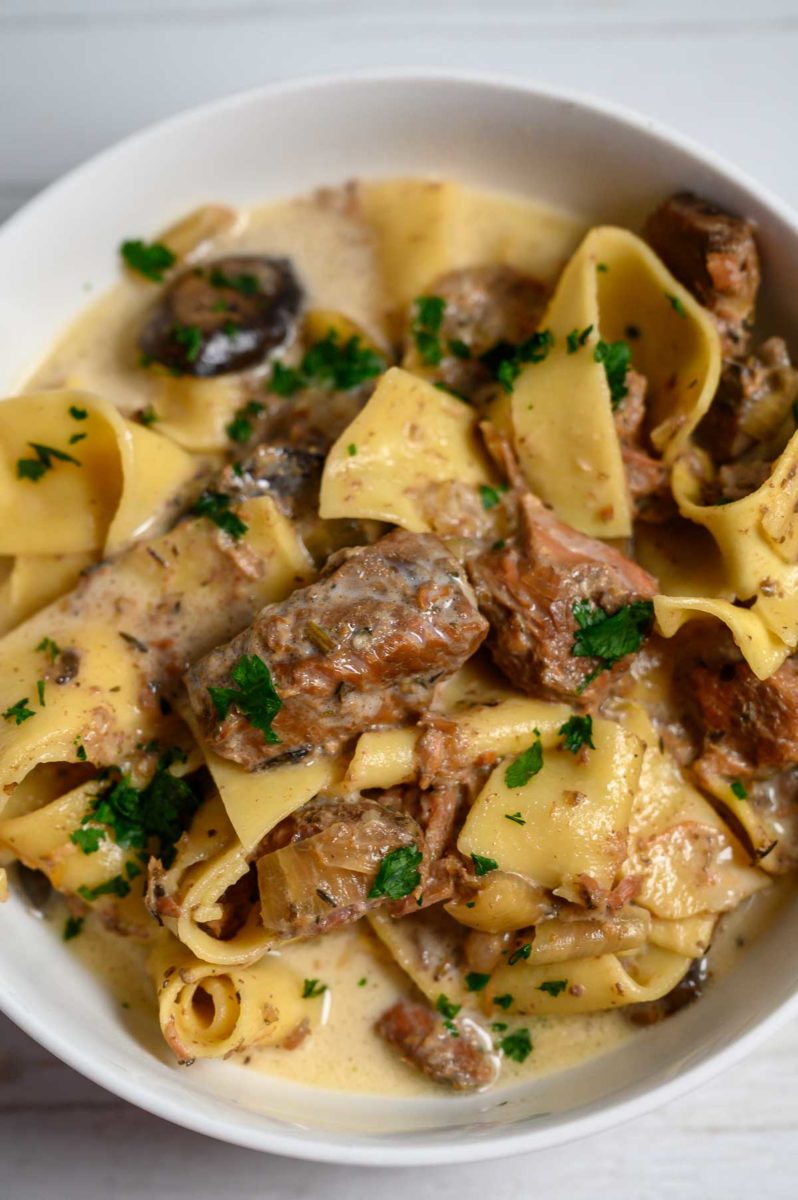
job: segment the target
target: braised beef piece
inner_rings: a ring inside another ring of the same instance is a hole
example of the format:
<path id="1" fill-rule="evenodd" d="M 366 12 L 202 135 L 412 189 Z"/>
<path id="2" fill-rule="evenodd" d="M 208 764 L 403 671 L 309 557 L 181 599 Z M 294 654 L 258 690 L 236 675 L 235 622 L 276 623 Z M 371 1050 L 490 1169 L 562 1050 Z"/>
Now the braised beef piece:
<path id="1" fill-rule="evenodd" d="M 629 666 L 629 657 L 620 660 L 611 672 L 603 672 L 586 687 L 586 679 L 603 664 L 596 658 L 573 655 L 577 624 L 573 606 L 579 601 L 590 601 L 609 615 L 635 601 L 652 598 L 656 591 L 655 579 L 616 549 L 580 533 L 561 522 L 535 498 L 528 493 L 519 498 L 519 531 L 506 545 L 486 550 L 467 561 L 479 605 L 492 626 L 487 643 L 495 663 L 514 684 L 530 695 L 588 705 L 598 704 L 608 688 L 610 678 Z"/>
<path id="2" fill-rule="evenodd" d="M 767 680 L 759 680 L 746 662 L 728 662 L 718 666 L 697 665 L 691 673 L 691 683 L 705 734 L 705 749 L 711 750 L 713 761 L 721 772 L 731 777 L 763 775 L 783 767 L 798 765 L 798 658 L 790 658 Z"/>
<path id="3" fill-rule="evenodd" d="M 396 724 L 425 710 L 435 682 L 458 669 L 476 650 L 488 631 L 463 570 L 438 537 L 396 530 L 369 547 L 343 551 L 333 556 L 318 581 L 263 609 L 250 628 L 196 663 L 186 678 L 190 700 L 204 735 L 216 752 L 254 770 L 281 756 L 315 748 L 334 753 L 354 734 L 371 727 Z M 282 706 L 272 722 L 278 742 L 268 742 L 234 703 L 222 721 L 208 689 L 236 687 L 231 674 L 244 656 L 258 656 L 268 666 Z"/>
<path id="4" fill-rule="evenodd" d="M 774 336 L 762 344 L 755 353 L 744 359 L 724 361 L 717 392 L 710 408 L 696 430 L 696 440 L 709 453 L 716 464 L 733 462 L 759 442 L 773 437 L 791 414 L 798 392 L 798 371 L 791 365 L 789 353 L 783 339 Z"/>
<path id="5" fill-rule="evenodd" d="M 390 902 L 390 895 L 370 896 L 381 863 L 389 853 L 407 847 L 426 855 L 425 841 L 418 824 L 400 807 L 364 797 L 347 800 L 322 796 L 305 805 L 274 828 L 256 852 L 263 925 L 283 937 L 312 937 L 358 919 L 368 910 Z"/>
<path id="6" fill-rule="evenodd" d="M 537 328 L 548 297 L 547 287 L 535 279 L 504 264 L 464 268 L 437 279 L 428 289 L 428 294 L 442 298 L 446 304 L 439 332 L 439 341 L 444 356 L 436 370 L 437 379 L 464 397 L 474 400 L 487 385 L 493 385 L 495 372 L 482 356 L 493 354 L 500 358 L 507 357 L 514 347 L 528 338 Z"/>
<path id="7" fill-rule="evenodd" d="M 657 1023 L 679 1011 L 699 998 L 703 995 L 709 976 L 709 971 L 706 957 L 694 960 L 684 978 L 669 992 L 658 1000 L 629 1005 L 625 1010 L 627 1018 L 636 1026 L 649 1026 Z"/>
<path id="8" fill-rule="evenodd" d="M 270 442 L 280 443 L 325 456 L 333 444 L 359 413 L 373 393 L 376 380 L 370 380 L 358 386 L 347 390 L 315 386 L 303 388 L 293 395 L 285 399 L 269 394 L 266 398 L 266 414 L 264 418 L 264 438 Z"/>
<path id="9" fill-rule="evenodd" d="M 301 288 L 289 260 L 256 255 L 234 255 L 217 259 L 181 272 L 163 290 L 153 314 L 139 337 L 139 348 L 145 356 L 180 374 L 209 377 L 242 370 L 260 363 L 269 352 L 282 344 L 294 327 L 302 301 Z"/>
<path id="10" fill-rule="evenodd" d="M 660 523 L 675 515 L 676 508 L 670 486 L 670 469 L 659 459 L 650 454 L 646 438 L 645 421 L 645 402 L 647 383 L 645 377 L 633 370 L 628 370 L 626 377 L 627 393 L 613 413 L 615 426 L 619 437 L 624 468 L 634 517 L 645 522 Z"/>
<path id="11" fill-rule="evenodd" d="M 398 1051 L 405 1062 L 426 1074 L 434 1082 L 447 1085 L 458 1091 L 474 1090 L 488 1086 L 496 1078 L 497 1066 L 494 1056 L 485 1049 L 479 1036 L 471 1024 L 457 1019 L 447 1028 L 443 1020 L 425 1003 L 405 999 L 399 1001 L 381 1015 L 375 1025 L 376 1032 Z"/>
<path id="12" fill-rule="evenodd" d="M 744 219 L 730 214 L 690 193 L 678 193 L 666 201 L 647 219 L 644 236 L 673 274 L 716 319 L 724 354 L 732 358 L 745 352 L 750 335 L 760 278 L 759 258 L 752 225 Z"/>

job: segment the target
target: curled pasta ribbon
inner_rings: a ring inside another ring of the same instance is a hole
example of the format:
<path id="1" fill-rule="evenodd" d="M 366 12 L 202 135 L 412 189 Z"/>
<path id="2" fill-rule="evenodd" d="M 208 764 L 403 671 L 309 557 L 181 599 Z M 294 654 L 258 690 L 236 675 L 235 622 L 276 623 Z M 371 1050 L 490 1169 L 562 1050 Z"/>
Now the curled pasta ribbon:
<path id="1" fill-rule="evenodd" d="M 461 972 L 455 965 L 460 959 L 461 941 L 457 926 L 452 923 L 448 926 L 438 922 L 427 912 L 412 914 L 397 921 L 383 911 L 378 909 L 366 914 L 366 918 L 374 932 L 396 962 L 425 996 L 434 1004 L 442 992 L 450 998 L 462 1003 L 467 997 Z"/>
<path id="2" fill-rule="evenodd" d="M 6 572 L 0 583 L 0 635 L 13 628 L 30 615 L 73 588 L 77 583 L 82 572 L 96 560 L 96 554 L 86 552 L 66 555 L 44 555 L 40 556 L 24 555 L 6 559 L 4 564 Z"/>
<path id="3" fill-rule="evenodd" d="M 685 975 L 692 961 L 690 957 L 648 944 L 641 950 L 622 955 L 606 954 L 546 964 L 530 960 L 504 964 L 492 975 L 489 988 L 485 989 L 483 1001 L 489 1012 L 493 995 L 509 995 L 513 998 L 508 1011 L 520 1014 L 540 1016 L 598 1012 L 660 998 L 672 990 Z"/>
<path id="4" fill-rule="evenodd" d="M 160 940 L 151 954 L 148 966 L 156 991 L 161 1029 L 168 1045 L 180 1062 L 187 1063 L 196 1059 L 225 1057 L 248 1048 L 281 1045 L 292 1035 L 301 1039 L 309 1029 L 314 1007 L 303 1001 L 301 979 L 276 956 L 268 956 L 252 967 L 219 966 L 203 962 L 187 951 L 173 938 L 167 935 Z"/>
<path id="5" fill-rule="evenodd" d="M 621 453 L 613 419 L 612 399 L 603 363 L 595 359 L 598 342 L 630 341 L 633 365 L 648 379 L 647 406 L 655 426 L 651 439 L 667 459 L 676 457 L 712 400 L 719 378 L 720 356 L 718 336 L 711 319 L 641 239 L 621 228 L 599 227 L 590 231 L 566 266 L 540 327 L 551 332 L 554 341 L 544 360 L 524 367 L 512 391 L 512 415 L 519 457 L 530 486 L 565 521 L 586 534 L 603 537 L 629 536 L 632 520 Z"/>
<path id="6" fill-rule="evenodd" d="M 683 516 L 710 531 L 723 559 L 724 587 L 720 597 L 683 599 L 663 598 L 657 601 L 657 615 L 663 633 L 668 637 L 694 612 L 715 616 L 725 622 L 753 671 L 761 678 L 769 676 L 798 645 L 798 482 L 798 434 L 793 435 L 768 477 L 758 489 L 738 500 L 722 505 L 700 504 L 700 484 L 685 461 L 674 464 L 673 490 Z M 755 602 L 743 609 L 729 603 L 733 599 Z"/>
<path id="7" fill-rule="evenodd" d="M 0 402 L 0 555 L 47 555 L 55 544 L 64 556 L 99 551 L 111 555 L 148 532 L 163 514 L 164 507 L 196 470 L 192 459 L 170 439 L 123 418 L 108 401 L 87 392 L 62 390 L 15 397 Z"/>
<path id="8" fill-rule="evenodd" d="M 476 487 L 490 482 L 493 474 L 478 441 L 477 422 L 473 409 L 407 371 L 393 367 L 382 376 L 369 402 L 341 435 L 328 454 L 322 478 L 320 505 L 321 518 L 368 518 L 387 521 L 416 532 L 430 531 L 431 526 L 423 494 L 432 485 L 456 481 Z"/>

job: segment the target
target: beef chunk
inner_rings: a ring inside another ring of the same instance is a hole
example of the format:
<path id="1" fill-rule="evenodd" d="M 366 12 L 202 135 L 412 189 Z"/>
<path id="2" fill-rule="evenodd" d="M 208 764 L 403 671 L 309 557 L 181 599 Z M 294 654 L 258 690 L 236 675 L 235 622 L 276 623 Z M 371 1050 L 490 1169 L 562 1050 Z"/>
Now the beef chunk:
<path id="1" fill-rule="evenodd" d="M 445 275 L 430 286 L 429 294 L 442 298 L 446 304 L 439 332 L 439 339 L 443 357 L 436 369 L 436 378 L 460 394 L 472 399 L 493 382 L 494 372 L 481 358 L 490 352 L 507 357 L 496 349 L 503 346 L 511 348 L 527 339 L 537 328 L 547 299 L 547 289 L 539 281 L 508 266 L 491 265 L 465 268 Z"/>
<path id="2" fill-rule="evenodd" d="M 725 355 L 734 356 L 746 351 L 760 280 L 759 258 L 752 226 L 748 221 L 730 214 L 690 193 L 679 193 L 665 202 L 649 217 L 645 229 L 646 239 L 676 277 L 716 319 Z"/>
<path id="3" fill-rule="evenodd" d="M 670 469 L 660 460 L 648 453 L 645 427 L 645 400 L 647 385 L 645 377 L 633 370 L 628 370 L 626 378 L 627 394 L 614 413 L 614 424 L 619 437 L 628 490 L 634 518 L 648 522 L 660 523 L 675 515 L 676 509 L 670 486 Z"/>
<path id="4" fill-rule="evenodd" d="M 751 776 L 779 768 L 798 764 L 798 658 L 790 658 L 767 680 L 759 680 L 745 662 L 727 663 L 717 668 L 700 665 L 693 670 L 691 680 L 708 744 L 717 763 L 722 759 L 728 776 Z"/>
<path id="5" fill-rule="evenodd" d="M 357 919 L 370 909 L 387 902 L 390 898 L 369 896 L 382 860 L 393 851 L 410 846 L 424 855 L 425 842 L 417 823 L 398 807 L 363 798 L 347 801 L 321 797 L 311 801 L 276 827 L 256 853 L 263 927 L 290 938 L 314 936 Z"/>
<path id="6" fill-rule="evenodd" d="M 398 1051 L 404 1061 L 421 1071 L 436 1083 L 447 1085 L 458 1091 L 476 1090 L 487 1086 L 494 1081 L 497 1073 L 496 1059 L 486 1048 L 474 1025 L 458 1020 L 451 1023 L 455 1029 L 445 1027 L 442 1019 L 426 1004 L 405 999 L 396 1003 L 379 1018 L 375 1026 L 376 1032 Z"/>
<path id="7" fill-rule="evenodd" d="M 519 499 L 519 534 L 504 547 L 485 551 L 469 561 L 468 567 L 480 607 L 490 622 L 489 648 L 497 665 L 514 684 L 533 696 L 598 704 L 609 683 L 606 671 L 587 687 L 586 679 L 603 664 L 596 658 L 573 655 L 576 629 L 575 603 L 588 600 L 610 614 L 635 601 L 653 597 L 657 582 L 644 570 L 615 549 L 568 527 L 528 493 Z M 622 670 L 629 660 L 622 659 L 612 672 Z"/>
<path id="8" fill-rule="evenodd" d="M 248 630 L 196 663 L 187 676 L 189 697 L 204 734 L 217 752 L 254 770 L 287 753 L 300 753 L 315 747 L 333 753 L 351 736 L 369 727 L 395 724 L 422 711 L 428 704 L 434 682 L 458 669 L 476 650 L 488 631 L 461 567 L 437 537 L 398 530 L 371 546 L 335 554 L 317 583 L 296 591 L 284 602 L 265 607 Z M 272 724 L 279 741 L 271 744 L 235 705 L 221 723 L 208 688 L 229 687 L 235 667 L 244 656 L 255 655 L 267 664 L 282 705 Z"/>
<path id="9" fill-rule="evenodd" d="M 746 452 L 756 443 L 773 436 L 791 412 L 793 404 L 798 396 L 798 373 L 792 365 L 786 345 L 782 338 L 772 337 L 762 344 L 755 353 L 744 359 L 725 361 L 716 395 L 709 410 L 696 430 L 696 439 L 717 463 L 728 463 Z"/>

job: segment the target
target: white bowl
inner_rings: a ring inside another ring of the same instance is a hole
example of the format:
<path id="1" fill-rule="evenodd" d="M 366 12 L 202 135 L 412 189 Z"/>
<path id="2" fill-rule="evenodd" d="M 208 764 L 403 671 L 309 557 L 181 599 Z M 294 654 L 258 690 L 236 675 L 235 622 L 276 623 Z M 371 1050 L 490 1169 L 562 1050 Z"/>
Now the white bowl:
<path id="1" fill-rule="evenodd" d="M 382 73 L 281 84 L 195 110 L 127 140 L 84 166 L 36 199 L 0 231 L 0 395 L 13 390 L 66 322 L 87 302 L 87 282 L 95 293 L 113 281 L 119 241 L 160 228 L 201 201 L 258 202 L 357 176 L 431 174 L 525 194 L 601 220 L 636 224 L 657 201 L 678 188 L 691 188 L 759 221 L 767 316 L 774 333 L 798 329 L 798 227 L 794 214 L 739 172 L 648 122 L 598 102 L 508 82 L 441 74 Z M 696 1004 L 607 1056 L 515 1090 L 464 1098 L 445 1095 L 417 1100 L 347 1095 L 289 1085 L 223 1062 L 176 1068 L 152 1036 L 137 1026 L 52 934 L 13 899 L 0 910 L 0 1006 L 39 1042 L 79 1071 L 126 1099 L 178 1124 L 242 1146 L 316 1160 L 383 1165 L 450 1163 L 537 1149 L 592 1134 L 674 1098 L 733 1063 L 798 1010 L 798 905 L 794 904 L 750 947 L 737 968 Z"/>

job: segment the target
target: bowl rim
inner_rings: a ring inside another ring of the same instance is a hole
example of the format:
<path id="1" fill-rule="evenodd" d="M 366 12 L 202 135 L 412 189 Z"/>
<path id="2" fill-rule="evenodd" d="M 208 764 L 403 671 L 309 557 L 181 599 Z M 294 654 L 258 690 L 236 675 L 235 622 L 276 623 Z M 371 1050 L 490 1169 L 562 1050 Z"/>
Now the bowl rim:
<path id="1" fill-rule="evenodd" d="M 157 1090 L 74 1048 L 14 997 L 0 988 L 0 1010 L 29 1036 L 64 1063 L 109 1092 L 147 1112 L 189 1130 L 240 1147 L 302 1160 L 343 1165 L 384 1166 L 448 1165 L 482 1161 L 554 1147 L 599 1133 L 648 1113 L 701 1086 L 744 1057 L 798 1014 L 798 987 L 795 992 L 725 1048 L 710 1052 L 704 1060 L 639 1094 L 604 1105 L 599 1111 L 565 1116 L 557 1126 L 496 1126 L 488 1138 L 434 1143 L 435 1134 L 362 1135 L 348 1143 L 327 1130 L 287 1129 L 275 1125 L 261 1129 L 243 1127 L 230 1117 L 211 1115 L 159 1095 Z M 786 224 L 798 239 L 798 213 L 775 193 L 724 157 L 659 121 L 586 91 L 548 86 L 517 75 L 445 68 L 393 67 L 314 73 L 271 82 L 199 104 L 145 125 L 88 158 L 47 185 L 0 226 L 0 243 L 23 234 L 27 222 L 94 170 L 105 170 L 136 145 L 164 133 L 202 124 L 209 116 L 303 92 L 320 93 L 346 85 L 379 86 L 385 84 L 441 83 L 465 85 L 480 90 L 490 89 L 551 101 L 599 115 L 670 149 L 676 149 L 700 166 L 708 166 L 747 193 Z"/>

